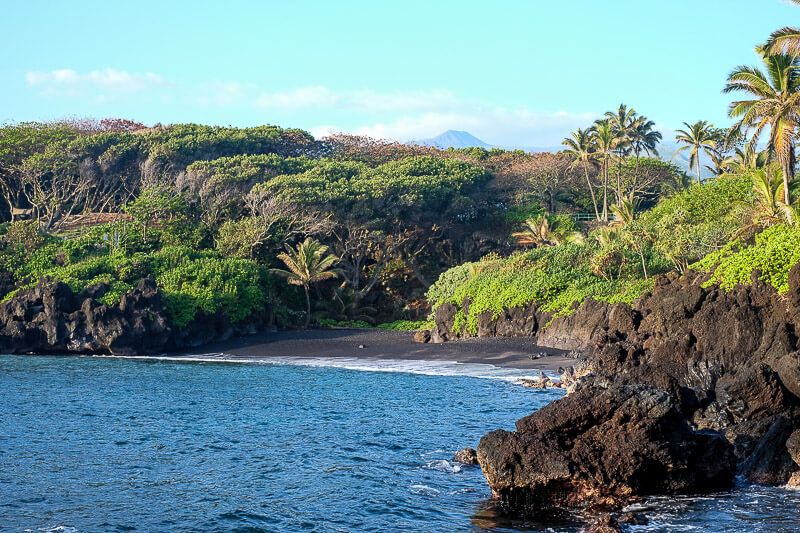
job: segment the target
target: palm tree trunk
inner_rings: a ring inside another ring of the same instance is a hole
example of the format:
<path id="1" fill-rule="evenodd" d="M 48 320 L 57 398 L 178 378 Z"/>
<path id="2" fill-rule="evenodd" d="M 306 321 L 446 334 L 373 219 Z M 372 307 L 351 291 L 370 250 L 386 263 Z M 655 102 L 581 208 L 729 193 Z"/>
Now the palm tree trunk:
<path id="1" fill-rule="evenodd" d="M 641 260 L 642 267 L 645 280 L 649 279 L 648 278 L 648 275 L 644 253 L 643 247 L 639 247 L 639 253 Z"/>
<path id="2" fill-rule="evenodd" d="M 781 158 L 783 174 L 784 202 L 787 206 L 791 204 L 791 196 L 789 188 L 790 182 L 793 181 L 794 175 L 794 168 L 795 164 L 794 157 L 794 147 L 792 143 L 789 143 L 788 150 L 788 154 Z"/>
<path id="3" fill-rule="evenodd" d="M 603 167 L 603 203 L 602 220 L 606 223 L 608 220 L 608 186 L 609 182 L 608 161 L 608 157 L 606 156 Z"/>
<path id="4" fill-rule="evenodd" d="M 304 330 L 308 328 L 310 324 L 311 311 L 310 300 L 309 290 L 308 285 L 303 285 L 306 301 L 306 314 L 304 326 Z"/>
<path id="5" fill-rule="evenodd" d="M 583 163 L 584 172 L 587 183 L 593 204 L 594 211 L 596 216 L 596 220 L 600 220 L 600 216 L 596 197 L 595 192 L 590 180 L 588 172 L 588 167 L 585 161 Z"/>
<path id="6" fill-rule="evenodd" d="M 697 176 L 697 183 L 699 184 L 701 183 L 700 168 L 700 160 L 701 154 L 699 150 L 698 149 L 696 158 Z"/>

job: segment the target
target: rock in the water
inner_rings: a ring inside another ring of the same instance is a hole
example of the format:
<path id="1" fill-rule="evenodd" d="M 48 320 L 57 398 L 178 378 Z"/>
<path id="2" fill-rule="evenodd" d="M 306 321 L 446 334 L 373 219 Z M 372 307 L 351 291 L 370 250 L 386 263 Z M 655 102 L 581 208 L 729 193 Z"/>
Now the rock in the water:
<path id="1" fill-rule="evenodd" d="M 740 467 L 742 474 L 750 481 L 761 484 L 780 485 L 786 484 L 797 467 L 788 450 L 787 440 L 793 431 L 793 424 L 786 416 L 776 416 L 751 453 Z"/>
<path id="2" fill-rule="evenodd" d="M 477 465 L 478 463 L 477 453 L 476 450 L 470 447 L 468 447 L 463 449 L 456 452 L 453 457 L 453 461 L 467 465 Z"/>
<path id="3" fill-rule="evenodd" d="M 622 531 L 621 527 L 617 519 L 612 514 L 605 514 L 593 520 L 586 528 L 582 530 L 585 533 L 618 533 Z"/>
<path id="4" fill-rule="evenodd" d="M 735 471 L 735 461 L 731 445 L 717 432 L 693 430 L 680 412 L 676 401 L 667 392 L 644 386 L 616 386 L 609 388 L 585 387 L 519 421 L 515 432 L 495 431 L 483 436 L 477 450 L 479 463 L 494 494 L 520 513 L 533 515 L 556 508 L 594 506 L 617 507 L 638 497 L 655 494 L 673 494 L 728 488 L 732 483 Z"/>
<path id="5" fill-rule="evenodd" d="M 786 447 L 794 463 L 798 465 L 798 468 L 800 468 L 800 428 L 792 433 L 786 442 Z"/>
<path id="6" fill-rule="evenodd" d="M 619 524 L 630 525 L 647 525 L 649 521 L 646 516 L 642 513 L 636 512 L 625 512 L 620 515 L 617 519 Z"/>

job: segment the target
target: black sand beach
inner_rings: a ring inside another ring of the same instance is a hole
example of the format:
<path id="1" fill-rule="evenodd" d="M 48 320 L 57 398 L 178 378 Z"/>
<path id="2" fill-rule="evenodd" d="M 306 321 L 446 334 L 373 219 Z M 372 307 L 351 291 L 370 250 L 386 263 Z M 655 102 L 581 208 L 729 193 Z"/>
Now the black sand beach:
<path id="1" fill-rule="evenodd" d="M 424 344 L 413 342 L 413 332 L 347 329 L 268 332 L 205 345 L 200 350 L 204 353 L 223 353 L 232 358 L 309 357 L 338 357 L 405 360 L 450 361 L 462 363 L 492 364 L 499 367 L 553 371 L 575 365 L 577 359 L 562 351 L 542 348 L 536 345 L 533 338 L 493 338 L 467 339 L 441 344 Z"/>

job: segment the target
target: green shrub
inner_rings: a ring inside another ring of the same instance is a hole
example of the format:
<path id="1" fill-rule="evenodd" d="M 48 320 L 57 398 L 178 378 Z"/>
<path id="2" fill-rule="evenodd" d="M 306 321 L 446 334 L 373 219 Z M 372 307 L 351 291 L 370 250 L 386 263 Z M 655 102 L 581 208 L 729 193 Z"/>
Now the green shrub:
<path id="1" fill-rule="evenodd" d="M 457 288 L 466 282 L 470 279 L 475 268 L 475 263 L 466 263 L 449 269 L 442 273 L 436 282 L 431 285 L 426 294 L 426 298 L 434 310 L 440 305 L 451 300 Z"/>
<path id="2" fill-rule="evenodd" d="M 432 321 L 397 320 L 392 322 L 376 325 L 377 329 L 397 331 L 410 331 L 427 330 L 431 329 L 435 326 Z"/>
<path id="3" fill-rule="evenodd" d="M 143 277 L 152 276 L 164 293 L 166 309 L 172 322 L 179 327 L 187 324 L 201 312 L 209 314 L 222 312 L 235 324 L 264 309 L 267 296 L 267 279 L 263 269 L 255 261 L 232 258 L 221 258 L 214 250 L 198 251 L 188 246 L 165 246 L 153 252 L 123 249 L 114 245 L 108 238 L 108 227 L 97 227 L 72 238 L 60 240 L 55 239 L 40 247 L 29 255 L 27 260 L 15 265 L 14 276 L 23 282 L 21 289 L 28 288 L 44 277 L 67 283 L 74 292 L 80 292 L 93 284 L 102 283 L 109 285 L 109 289 L 100 301 L 108 305 L 114 305 Z M 5 296 L 11 299 L 17 290 Z"/>
<path id="4" fill-rule="evenodd" d="M 361 320 L 338 320 L 326 318 L 321 318 L 316 321 L 321 326 L 327 328 L 335 328 L 358 329 L 369 329 L 373 327 L 371 324 Z"/>
<path id="5" fill-rule="evenodd" d="M 262 287 L 261 270 L 255 262 L 241 259 L 225 259 L 209 257 L 205 257 L 185 262 L 156 276 L 158 286 L 163 289 L 172 320 L 179 327 L 185 325 L 200 312 L 207 314 L 222 312 L 234 323 L 240 322 L 263 308 L 266 296 Z"/>
<path id="6" fill-rule="evenodd" d="M 691 263 L 698 261 L 708 253 L 726 244 L 741 227 L 747 205 L 752 203 L 753 197 L 751 180 L 748 176 L 738 175 L 726 175 L 701 185 L 695 185 L 661 201 L 656 207 L 641 214 L 638 222 L 648 234 L 653 243 L 654 251 L 669 260 L 677 270 L 683 271 Z"/>
<path id="7" fill-rule="evenodd" d="M 751 246 L 735 240 L 719 250 L 708 255 L 700 261 L 692 265 L 693 269 L 711 273 L 710 278 L 706 285 L 717 283 L 724 288 L 730 289 L 737 285 L 751 284 L 751 275 L 758 271 L 758 279 L 773 286 L 781 293 L 788 291 L 788 274 L 791 268 L 800 261 L 800 228 L 780 224 L 768 228 L 755 236 L 755 241 Z"/>

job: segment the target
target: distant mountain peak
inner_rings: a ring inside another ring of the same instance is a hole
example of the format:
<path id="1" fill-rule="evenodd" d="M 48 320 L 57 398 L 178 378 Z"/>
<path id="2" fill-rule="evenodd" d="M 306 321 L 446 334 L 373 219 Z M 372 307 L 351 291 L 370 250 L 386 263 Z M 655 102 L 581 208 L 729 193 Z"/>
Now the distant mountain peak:
<path id="1" fill-rule="evenodd" d="M 429 146 L 443 149 L 450 148 L 463 148 L 472 147 L 491 148 L 491 145 L 479 139 L 466 131 L 452 130 L 448 130 L 437 136 L 432 138 L 418 140 L 412 141 L 412 143 L 425 146 Z"/>

